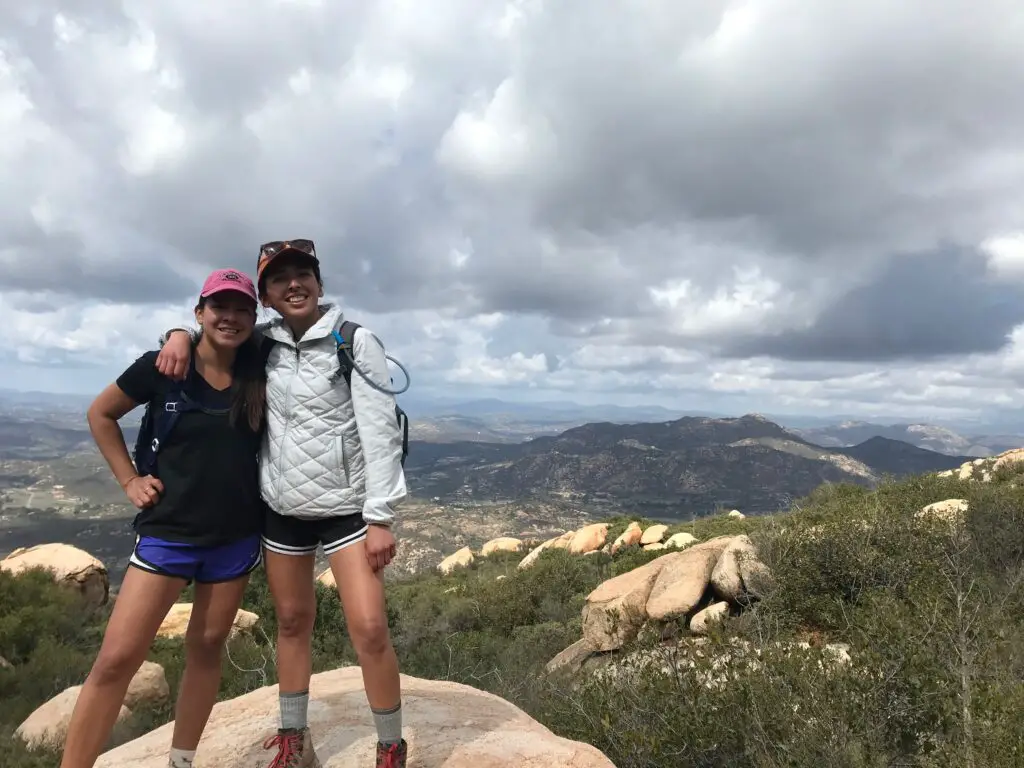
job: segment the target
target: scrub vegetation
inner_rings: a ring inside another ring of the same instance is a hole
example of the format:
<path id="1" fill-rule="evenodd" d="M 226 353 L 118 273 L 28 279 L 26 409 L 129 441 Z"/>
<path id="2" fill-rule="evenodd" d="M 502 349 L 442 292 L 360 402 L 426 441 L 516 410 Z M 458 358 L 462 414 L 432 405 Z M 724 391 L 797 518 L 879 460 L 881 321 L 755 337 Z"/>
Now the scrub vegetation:
<path id="1" fill-rule="evenodd" d="M 746 530 L 772 574 L 773 586 L 761 601 L 697 639 L 682 625 L 642 632 L 636 642 L 575 669 L 546 672 L 547 661 L 581 637 L 581 610 L 588 593 L 604 580 L 665 553 L 629 548 L 612 555 L 574 556 L 562 550 L 547 550 L 530 569 L 516 569 L 522 554 L 496 554 L 445 577 L 433 571 L 389 583 L 389 622 L 405 674 L 463 682 L 504 696 L 560 735 L 595 744 L 620 768 L 683 766 L 858 768 L 892 766 L 995 768 L 1024 765 L 1024 493 L 1014 472 L 985 483 L 921 475 L 875 488 L 823 486 L 779 516 L 741 521 L 698 521 L 689 528 L 700 538 Z M 84 679 L 101 637 L 105 614 L 88 614 L 41 573 L 14 578 L 0 574 L 0 653 L 11 665 L 0 669 L 0 768 L 41 768 L 57 763 L 53 755 L 26 751 L 12 732 L 41 702 Z M 276 630 L 270 597 L 261 574 L 255 575 L 243 606 L 261 616 L 256 631 L 231 641 L 221 699 L 275 682 L 272 645 Z M 319 607 L 314 642 L 316 671 L 355 663 L 336 595 L 319 585 Z M 184 656 L 179 641 L 160 640 L 149 656 L 164 666 L 174 696 Z M 962 524 L 919 516 L 922 506 L 953 497 L 970 502 Z M 136 712 L 133 722 L 115 735 L 120 742 L 171 719 L 173 702 L 160 709 Z M 832 650 L 841 643 L 849 660 L 837 662 Z M 628 520 L 612 521 L 617 532 Z"/>

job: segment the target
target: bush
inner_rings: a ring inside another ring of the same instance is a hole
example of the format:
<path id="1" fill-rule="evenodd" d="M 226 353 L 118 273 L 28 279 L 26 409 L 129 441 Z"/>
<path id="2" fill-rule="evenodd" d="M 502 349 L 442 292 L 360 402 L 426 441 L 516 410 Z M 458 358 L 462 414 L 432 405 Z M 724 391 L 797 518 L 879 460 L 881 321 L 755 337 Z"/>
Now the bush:
<path id="1" fill-rule="evenodd" d="M 503 696 L 561 735 L 595 744 L 620 768 L 678 765 L 748 768 L 872 768 L 886 766 L 995 768 L 1024 764 L 1024 732 L 1019 726 L 1024 688 L 1024 491 L 1006 483 L 962 482 L 953 478 L 919 477 L 869 490 L 851 486 L 823 486 L 782 516 L 737 520 L 723 516 L 670 525 L 668 535 L 685 530 L 701 539 L 747 533 L 772 571 L 772 585 L 762 599 L 697 642 L 684 633 L 667 642 L 662 631 L 645 632 L 627 648 L 590 659 L 579 673 L 546 673 L 546 662 L 581 636 L 581 611 L 587 594 L 603 581 L 666 554 L 633 546 L 616 553 L 577 557 L 563 550 L 547 550 L 526 571 L 516 568 L 522 555 L 496 554 L 445 577 L 432 572 L 388 582 L 388 621 L 402 670 L 409 675 L 465 683 Z M 99 642 L 105 614 L 82 613 L 73 599 L 37 574 L 15 580 L 0 574 L 0 650 L 15 666 L 0 672 L 0 766 L 27 768 L 55 764 L 53 756 L 30 754 L 9 737 L 22 718 L 46 698 L 84 679 Z M 276 621 L 265 577 L 257 571 L 245 593 L 245 607 L 261 616 L 257 633 L 232 639 L 224 666 L 221 699 L 275 682 Z M 319 585 L 313 645 L 315 671 L 356 663 L 337 593 Z M 920 507 L 945 498 L 966 498 L 970 505 L 963 527 L 918 517 Z M 164 666 L 174 698 L 185 659 L 180 641 L 159 640 L 149 655 Z M 154 727 L 173 718 L 173 703 L 135 716 L 140 728 Z M 849 647 L 850 662 L 838 664 L 827 646 L 838 642 Z M 615 538 L 631 520 L 612 518 L 608 537 Z"/>

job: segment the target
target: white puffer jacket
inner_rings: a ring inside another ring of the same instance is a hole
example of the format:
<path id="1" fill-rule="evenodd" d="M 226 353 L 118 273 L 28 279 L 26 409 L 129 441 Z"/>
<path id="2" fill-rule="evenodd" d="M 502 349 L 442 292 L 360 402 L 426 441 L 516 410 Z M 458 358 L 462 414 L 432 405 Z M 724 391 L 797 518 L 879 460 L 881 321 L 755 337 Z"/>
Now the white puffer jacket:
<path id="1" fill-rule="evenodd" d="M 366 522 L 392 524 L 396 509 L 408 494 L 401 461 L 402 437 L 396 417 L 394 397 L 372 388 L 356 370 L 351 374 L 351 391 L 342 377 L 331 383 L 338 370 L 337 343 L 331 333 L 343 323 L 341 308 L 329 306 L 321 319 L 296 342 L 287 326 L 279 319 L 260 327 L 262 333 L 278 342 L 271 350 L 267 366 L 267 428 L 260 460 L 261 493 L 265 501 L 279 514 L 305 518 L 320 518 L 361 513 Z M 354 334 L 352 354 L 357 366 L 373 381 L 386 388 L 391 384 L 383 346 L 373 333 L 361 327 Z"/>

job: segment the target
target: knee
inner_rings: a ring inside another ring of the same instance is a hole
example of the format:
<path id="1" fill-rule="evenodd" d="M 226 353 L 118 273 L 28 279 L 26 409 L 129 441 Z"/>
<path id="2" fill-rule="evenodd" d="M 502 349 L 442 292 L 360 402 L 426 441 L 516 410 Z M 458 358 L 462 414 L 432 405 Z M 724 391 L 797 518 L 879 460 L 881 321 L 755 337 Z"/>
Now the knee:
<path id="1" fill-rule="evenodd" d="M 390 637 L 386 617 L 382 615 L 370 617 L 363 617 L 349 624 L 350 637 L 357 655 L 361 657 L 375 657 L 383 655 L 390 647 Z"/>
<path id="2" fill-rule="evenodd" d="M 280 637 L 290 639 L 302 638 L 311 635 L 315 620 L 315 601 L 313 604 L 293 603 L 279 605 L 275 609 L 277 615 L 278 633 Z"/>
<path id="3" fill-rule="evenodd" d="M 126 646 L 102 647 L 91 669 L 90 676 L 94 682 L 101 685 L 108 685 L 120 683 L 127 681 L 137 672 L 144 658 L 144 651 L 140 652 Z"/>
<path id="4" fill-rule="evenodd" d="M 197 660 L 206 660 L 219 662 L 223 648 L 230 634 L 230 626 L 222 628 L 218 627 L 207 627 L 187 632 L 185 640 L 186 653 L 189 658 Z"/>

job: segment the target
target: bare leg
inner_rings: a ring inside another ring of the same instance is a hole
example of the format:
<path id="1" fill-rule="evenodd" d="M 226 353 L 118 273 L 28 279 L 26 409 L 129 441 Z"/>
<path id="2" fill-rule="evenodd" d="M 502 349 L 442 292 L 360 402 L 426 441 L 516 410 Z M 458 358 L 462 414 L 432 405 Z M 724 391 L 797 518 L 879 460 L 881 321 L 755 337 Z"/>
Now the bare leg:
<path id="1" fill-rule="evenodd" d="M 168 577 L 129 567 L 115 602 L 100 651 L 78 697 L 69 726 L 60 768 L 92 768 L 110 736 L 131 679 L 140 667 L 162 621 L 185 585 L 185 580 Z"/>
<path id="2" fill-rule="evenodd" d="M 401 694 L 398 662 L 388 630 L 383 572 L 374 572 L 366 559 L 365 540 L 360 540 L 336 552 L 329 557 L 329 563 L 337 584 L 349 632 L 361 669 L 368 701 L 373 710 L 386 711 L 399 707 Z"/>
<path id="3" fill-rule="evenodd" d="M 246 576 L 229 582 L 196 585 L 194 604 L 185 638 L 186 662 L 176 706 L 172 748 L 195 751 L 207 723 L 220 687 L 223 649 L 250 577 Z"/>
<path id="4" fill-rule="evenodd" d="M 312 666 L 311 641 L 316 612 L 316 600 L 313 573 L 315 554 L 303 555 L 285 555 L 265 550 L 265 568 L 269 587 L 272 594 L 278 626 L 277 643 L 277 663 L 279 691 L 284 694 L 308 691 Z"/>

